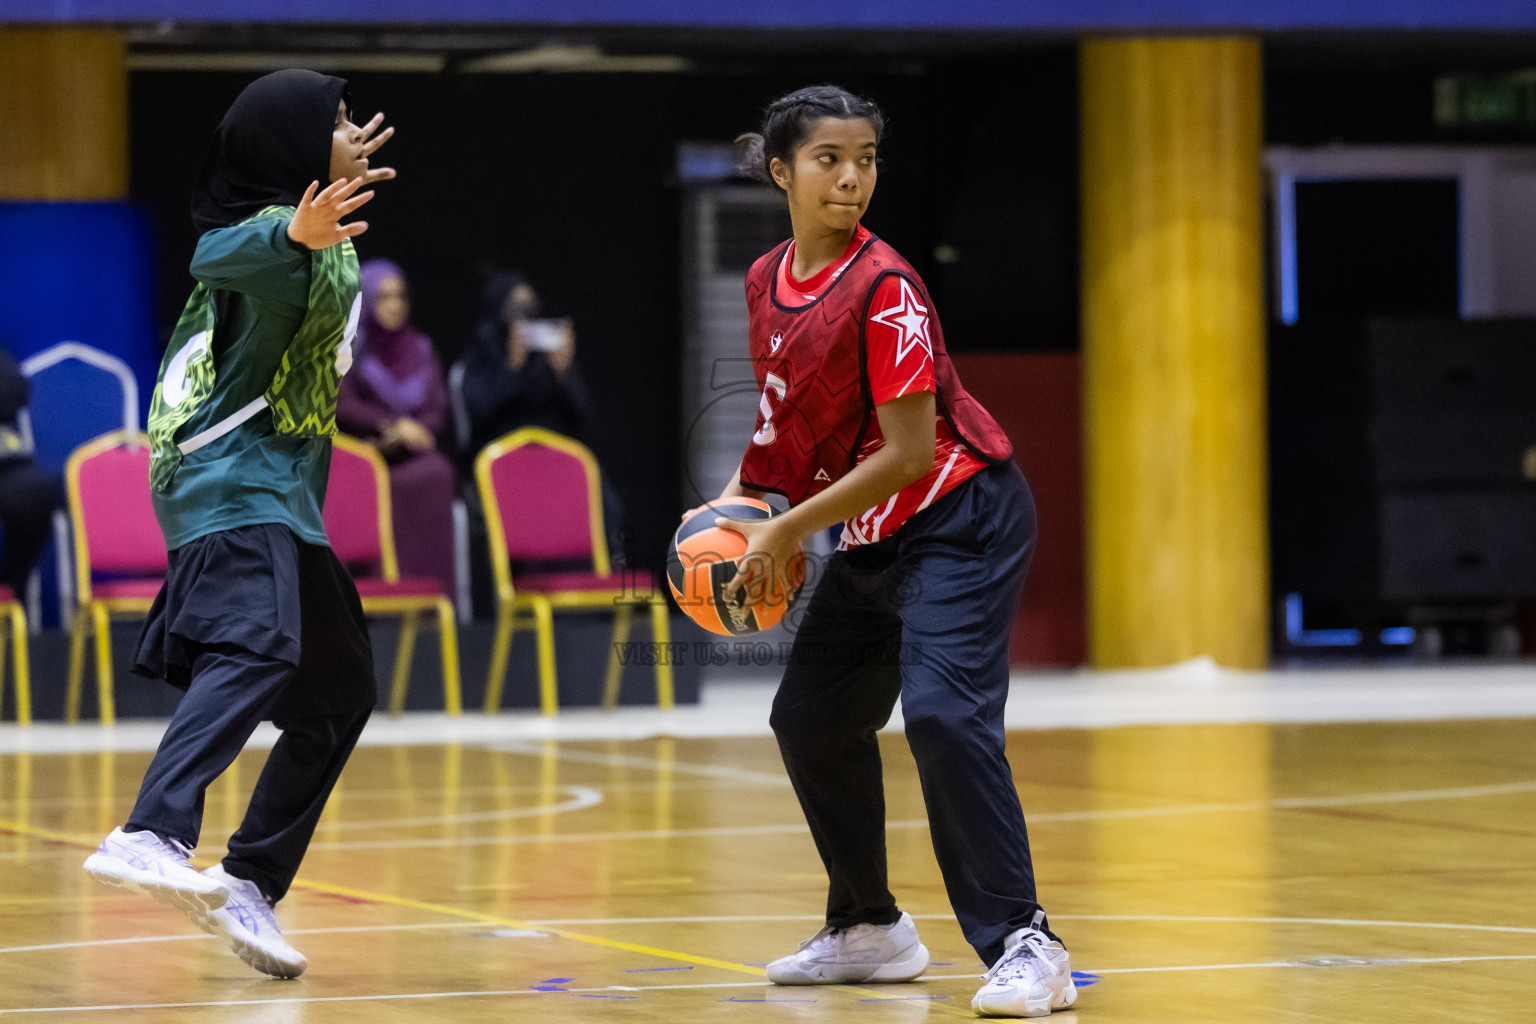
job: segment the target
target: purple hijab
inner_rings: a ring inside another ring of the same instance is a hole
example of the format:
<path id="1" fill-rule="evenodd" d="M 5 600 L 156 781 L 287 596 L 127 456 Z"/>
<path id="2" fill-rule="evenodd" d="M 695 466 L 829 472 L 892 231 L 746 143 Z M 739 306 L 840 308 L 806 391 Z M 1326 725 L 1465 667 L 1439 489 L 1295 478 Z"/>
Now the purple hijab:
<path id="1" fill-rule="evenodd" d="M 431 340 L 408 323 L 398 329 L 387 330 L 378 323 L 375 313 L 378 294 L 385 281 L 395 278 L 405 281 L 401 268 L 389 259 L 372 259 L 360 266 L 362 309 L 358 364 L 355 370 L 362 391 L 400 416 L 417 416 L 429 393 L 434 367 Z"/>

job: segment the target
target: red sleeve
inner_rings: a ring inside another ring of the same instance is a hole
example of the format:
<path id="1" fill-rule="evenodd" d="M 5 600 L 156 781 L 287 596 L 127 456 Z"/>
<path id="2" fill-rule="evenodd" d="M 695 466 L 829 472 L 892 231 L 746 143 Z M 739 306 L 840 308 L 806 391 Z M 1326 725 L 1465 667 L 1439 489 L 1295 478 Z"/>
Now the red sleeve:
<path id="1" fill-rule="evenodd" d="M 881 280 L 871 301 L 865 326 L 866 364 L 874 406 L 880 405 L 905 395 L 936 390 L 928 308 L 922 291 L 904 277 L 892 273 Z"/>

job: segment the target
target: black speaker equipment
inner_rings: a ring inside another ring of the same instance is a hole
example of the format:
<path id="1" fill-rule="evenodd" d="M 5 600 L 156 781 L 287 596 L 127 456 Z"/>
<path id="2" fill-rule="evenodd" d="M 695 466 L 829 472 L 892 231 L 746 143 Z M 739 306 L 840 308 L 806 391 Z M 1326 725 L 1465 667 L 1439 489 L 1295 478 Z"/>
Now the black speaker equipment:
<path id="1" fill-rule="evenodd" d="M 1310 600 L 1398 609 L 1432 602 L 1497 602 L 1536 597 L 1536 320 L 1377 319 L 1271 329 L 1269 357 L 1272 578 L 1276 594 L 1301 593 Z"/>

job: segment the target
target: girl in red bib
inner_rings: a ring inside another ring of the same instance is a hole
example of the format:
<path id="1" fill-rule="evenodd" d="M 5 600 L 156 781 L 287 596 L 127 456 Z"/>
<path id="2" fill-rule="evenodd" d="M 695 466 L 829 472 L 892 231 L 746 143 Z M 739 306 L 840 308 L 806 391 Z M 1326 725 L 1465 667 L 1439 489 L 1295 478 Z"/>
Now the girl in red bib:
<path id="1" fill-rule="evenodd" d="M 830 880 L 826 926 L 767 969 L 777 985 L 910 981 L 927 968 L 928 952 L 887 886 L 881 766 L 876 736 L 899 698 L 926 801 L 935 853 L 962 930 L 990 969 L 972 1007 L 987 1016 L 1042 1016 L 1076 1001 L 1069 960 L 1037 899 L 1024 819 L 1004 750 L 1003 713 L 1008 686 L 1008 638 L 1034 545 L 1033 500 L 1003 431 L 957 379 L 932 302 L 913 267 L 860 224 L 875 187 L 884 118 L 874 104 L 830 85 L 792 92 L 769 106 L 761 131 L 740 139 L 752 172 L 785 191 L 794 236 L 755 262 L 747 279 L 751 352 L 762 395 L 755 431 L 738 472 L 720 497 L 779 493 L 791 504 L 784 515 L 753 523 L 719 520 L 747 536 L 749 565 L 731 585 L 739 589 L 753 572 L 773 573 L 787 590 L 789 563 L 801 538 L 842 522 L 841 540 L 809 597 L 773 708 L 772 727 Z"/>

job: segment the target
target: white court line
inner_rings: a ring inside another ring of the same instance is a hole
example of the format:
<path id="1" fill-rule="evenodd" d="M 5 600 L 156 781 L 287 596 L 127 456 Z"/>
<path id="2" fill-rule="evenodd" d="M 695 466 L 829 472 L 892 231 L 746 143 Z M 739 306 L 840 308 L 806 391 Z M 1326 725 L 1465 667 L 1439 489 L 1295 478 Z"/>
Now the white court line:
<path id="1" fill-rule="evenodd" d="M 1033 824 L 1179 816 L 1198 814 L 1254 812 L 1275 809 L 1287 810 L 1383 803 L 1400 803 L 1463 799 L 1536 792 L 1536 780 L 1478 786 L 1286 798 L 1228 803 L 1055 812 L 1026 813 L 1026 820 Z M 340 850 L 421 848 L 534 843 L 614 841 L 680 838 L 717 838 L 796 834 L 807 830 L 802 823 L 746 826 L 725 826 L 689 829 L 666 829 L 538 835 L 455 837 L 392 840 L 316 842 L 310 849 Z M 899 819 L 886 822 L 887 830 L 920 829 L 929 827 L 926 819 Z"/>
<path id="2" fill-rule="evenodd" d="M 1309 797 L 1276 798 L 1262 801 L 1076 811 L 1027 813 L 1029 823 L 1052 823 L 1259 811 L 1271 809 L 1299 809 L 1379 803 L 1404 803 L 1510 795 L 1536 792 L 1536 780 L 1478 786 Z M 392 840 L 315 842 L 310 849 L 390 849 L 530 843 L 611 841 L 675 838 L 697 838 L 792 834 L 806 830 L 802 823 L 770 825 L 598 832 L 542 836 L 494 836 Z M 446 817 L 362 822 L 321 823 L 320 831 L 497 820 L 581 809 L 601 801 L 601 791 L 592 789 L 599 797 L 588 804 L 573 800 L 561 805 Z M 926 819 L 900 819 L 887 822 L 887 829 L 927 828 Z M 0 852 L 0 861 L 40 856 L 38 851 Z M 590 787 L 562 786 L 566 790 L 584 790 Z"/>
<path id="3" fill-rule="evenodd" d="M 1536 792 L 1536 780 L 1467 787 L 1347 794 L 1310 797 L 1287 797 L 1243 802 L 1061 812 L 1027 813 L 1028 822 L 1064 822 L 1113 818 L 1129 818 L 1192 814 L 1235 812 L 1272 809 L 1300 809 L 1384 803 L 1402 803 L 1462 799 Z"/>
<path id="4" fill-rule="evenodd" d="M 1194 814 L 1249 812 L 1276 809 L 1286 810 L 1382 803 L 1404 803 L 1500 796 L 1536 792 L 1536 779 L 1516 782 L 1429 790 L 1393 791 L 1310 797 L 1288 797 L 1259 801 L 1077 811 L 1028 813 L 1025 818 L 1032 824 L 1178 816 Z M 310 850 L 402 849 L 536 843 L 567 843 L 682 838 L 719 838 L 797 834 L 807 830 L 803 822 L 752 826 L 726 826 L 691 829 L 665 829 L 537 835 L 454 837 L 390 840 L 328 841 L 311 843 Z M 929 827 L 926 819 L 899 819 L 886 822 L 887 830 L 920 829 Z M 0 852 L 0 860 L 45 855 L 39 850 L 22 853 Z"/>
<path id="5" fill-rule="evenodd" d="M 1141 725 L 1425 721 L 1536 716 L 1536 671 L 1529 663 L 1511 665 L 1279 670 L 1266 672 L 1224 670 L 1202 658 L 1187 664 L 1143 671 L 1023 671 L 1012 673 L 1004 724 L 1009 731 L 1072 728 L 1111 728 Z M 704 685 L 700 704 L 673 709 L 628 708 L 615 712 L 575 708 L 551 719 L 532 711 L 452 718 L 440 713 L 411 712 L 398 717 L 375 715 L 359 740 L 362 746 L 500 743 L 511 737 L 525 741 L 642 740 L 663 736 L 709 738 L 770 736 L 769 711 L 775 683 L 725 680 Z M 0 753 L 58 753 L 106 750 L 153 751 L 166 727 L 164 721 L 124 721 L 113 727 L 40 723 L 28 727 L 0 724 Z M 278 732 L 265 724 L 247 745 L 253 748 L 271 747 Z M 899 706 L 886 730 L 900 730 L 902 722 Z"/>
<path id="6" fill-rule="evenodd" d="M 1052 914 L 1052 920 L 1181 923 L 1242 923 L 1468 931 L 1516 934 L 1536 934 L 1536 927 L 1361 919 L 1164 915 L 1108 915 Z M 713 923 L 811 922 L 823 920 L 820 915 L 799 914 L 795 915 L 727 915 L 555 919 L 535 919 L 524 922 L 532 927 Z M 93 940 L 14 947 L 0 947 L 0 954 L 176 941 L 206 940 L 211 937 L 197 933 Z M 286 935 L 302 935 L 483 928 L 488 927 L 487 922 L 454 922 L 329 927 L 285 930 Z M 918 914 L 911 914 L 914 920 L 953 920 L 953 914 Z"/>
<path id="7" fill-rule="evenodd" d="M 1280 798 L 1271 802 L 1276 806 L 1285 807 L 1335 806 L 1361 802 L 1388 803 L 1489 796 L 1536 791 L 1536 780 L 1464 787 L 1377 793 L 1367 800 L 1350 794 L 1328 797 L 1306 797 Z"/>
<path id="8" fill-rule="evenodd" d="M 218 937 L 200 933 L 93 940 L 11 947 L 0 947 L 0 955 L 7 954 L 64 949 L 196 940 L 210 940 Z M 284 935 L 316 935 L 320 934 L 441 929 L 465 929 L 475 927 L 487 927 L 485 922 L 467 921 L 454 922 L 335 927 L 300 929 L 285 929 Z"/>
<path id="9" fill-rule="evenodd" d="M 540 996 L 552 993 L 536 990 L 521 989 L 515 990 L 464 991 L 319 997 L 308 997 L 135 1004 L 102 1004 L 87 1006 L 61 1006 L 0 1009 L 0 1014 L 95 1012 L 118 1010 L 201 1008 L 266 1005 L 282 1005 L 456 998 L 480 996 Z"/>
<path id="10" fill-rule="evenodd" d="M 475 745 L 477 749 L 539 757 L 553 756 L 556 760 L 597 764 L 609 767 L 634 767 L 652 771 L 665 770 L 673 773 L 705 777 L 712 779 L 761 785 L 786 787 L 790 785 L 787 775 L 782 772 L 765 772 L 719 764 L 669 760 L 645 756 L 606 753 L 557 746 L 552 750 L 546 750 L 542 745 L 512 741 Z"/>
<path id="11" fill-rule="evenodd" d="M 601 804 L 605 800 L 602 791 L 589 786 L 561 785 L 554 788 L 573 794 L 571 798 L 560 803 L 484 812 L 472 812 L 454 815 L 441 815 L 408 819 L 387 819 L 322 823 L 316 831 L 329 831 L 418 827 L 430 825 L 462 824 L 503 820 L 576 811 Z"/>
<path id="12" fill-rule="evenodd" d="M 0 1009 L 0 1014 L 95 1012 L 119 1010 L 202 1008 L 259 1005 L 279 1005 L 461 998 L 472 997 L 553 996 L 564 994 L 642 993 L 660 991 L 754 988 L 776 990 L 769 982 L 762 981 L 629 986 L 573 987 L 555 991 L 530 989 L 381 994 L 370 995 L 136 1004 L 109 1004 L 86 1006 L 61 1006 Z M 1430 958 L 1362 959 L 1360 963 L 1322 965 L 1297 961 L 1279 961 L 1233 964 L 1192 965 L 1157 967 L 1096 969 L 1085 973 L 1101 975 L 1166 972 L 1291 968 L 1336 969 L 1340 967 L 1380 967 L 1498 961 L 1536 960 L 1534 954 Z M 924 976 L 924 981 L 977 980 L 978 974 Z M 796 989 L 801 996 L 812 994 Z M 890 1001 L 901 1001 L 893 996 Z"/>
<path id="13" fill-rule="evenodd" d="M 1520 955 L 1492 955 L 1426 958 L 1402 957 L 1380 958 L 1359 958 L 1357 962 L 1347 962 L 1323 964 L 1304 961 L 1278 961 L 1232 964 L 1192 965 L 1127 968 L 1092 969 L 1085 972 L 1096 975 L 1249 969 L 1301 967 L 1332 969 L 1343 967 L 1385 967 L 1403 965 L 1449 964 L 1488 961 L 1515 961 L 1536 960 L 1536 954 Z"/>
<path id="14" fill-rule="evenodd" d="M 1050 914 L 1050 920 L 1101 921 L 1138 921 L 1161 922 L 1297 924 L 1326 925 L 1348 927 L 1379 927 L 1413 929 L 1433 929 L 1524 934 L 1536 934 L 1536 927 L 1359 919 L 1268 917 L 1157 915 L 1106 915 Z M 944 919 L 950 915 L 912 915 Z"/>
<path id="15" fill-rule="evenodd" d="M 345 776 L 337 791 L 350 803 L 374 800 L 396 800 L 403 796 L 441 802 L 444 794 L 453 794 L 463 800 L 486 796 L 500 796 L 542 792 L 548 787 L 538 784 L 507 786 L 492 785 L 455 787 L 444 785 L 426 785 L 384 789 L 357 790 L 346 788 Z M 708 781 L 686 781 L 682 780 L 605 782 L 603 788 L 609 794 L 648 793 L 663 789 L 670 791 L 686 791 L 727 788 L 729 780 L 716 779 Z M 26 804 L 34 811 L 43 808 L 99 807 L 105 804 L 99 796 L 29 797 L 21 800 L 0 794 L 0 819 L 9 818 L 15 805 Z M 111 806 L 132 806 L 138 796 L 135 788 L 117 795 L 109 802 Z M 215 788 L 207 792 L 207 805 L 217 807 L 224 797 Z M 741 781 L 740 785 L 761 786 L 761 782 Z"/>
<path id="16" fill-rule="evenodd" d="M 1536 934 L 1535 927 L 1361 919 L 1166 915 L 1093 915 L 1052 913 L 1050 920 L 1101 921 L 1220 923 L 1310 924 L 1316 925 L 1458 930 L 1522 934 Z M 818 915 L 721 915 L 711 916 L 558 919 L 531 919 L 524 923 L 535 926 L 569 926 L 619 924 L 683 923 L 715 923 L 822 920 Z M 953 920 L 953 914 L 918 914 L 910 914 L 915 920 Z"/>
<path id="17" fill-rule="evenodd" d="M 636 840 L 674 838 L 699 838 L 797 834 L 807 832 L 805 824 L 801 822 L 792 824 L 745 826 L 728 826 L 694 829 L 669 829 L 539 835 L 485 836 L 449 838 L 313 842 L 309 850 L 348 850 L 452 847 L 485 845 Z M 887 829 L 928 828 L 927 820 L 887 821 Z"/>
<path id="18" fill-rule="evenodd" d="M 790 915 L 728 915 L 694 916 L 605 918 L 524 920 L 525 924 L 537 926 L 594 925 L 651 924 L 662 923 L 749 923 L 775 921 L 823 921 L 825 916 L 809 914 Z M 953 915 L 912 915 L 914 919 L 925 916 L 937 919 L 952 919 Z"/>

